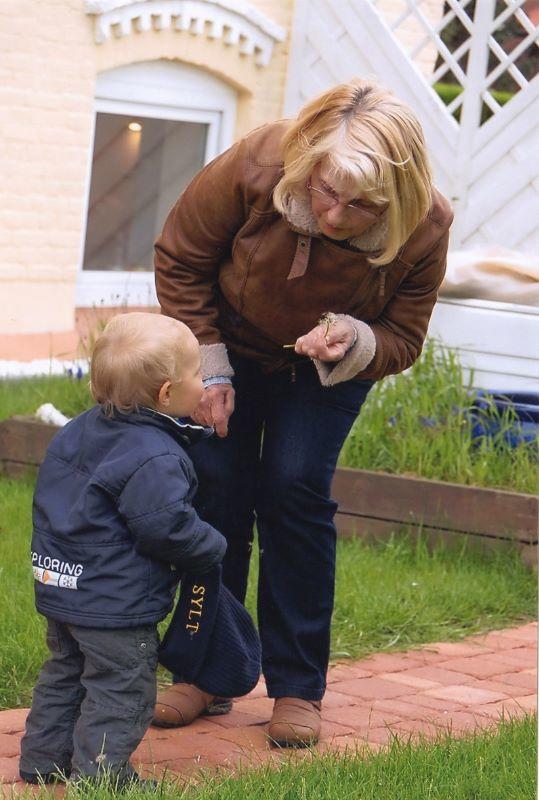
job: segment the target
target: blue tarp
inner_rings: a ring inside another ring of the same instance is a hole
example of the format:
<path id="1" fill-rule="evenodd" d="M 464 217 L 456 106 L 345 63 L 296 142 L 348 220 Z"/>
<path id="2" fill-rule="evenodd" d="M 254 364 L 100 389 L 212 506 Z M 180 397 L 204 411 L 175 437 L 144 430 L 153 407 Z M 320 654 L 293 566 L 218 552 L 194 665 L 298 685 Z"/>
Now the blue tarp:
<path id="1" fill-rule="evenodd" d="M 472 438 L 477 439 L 484 437 L 494 437 L 502 431 L 503 440 L 514 447 L 522 443 L 531 443 L 539 441 L 539 394 L 535 393 L 494 392 L 480 391 L 475 394 L 475 399 L 470 411 L 469 419 L 472 425 Z"/>

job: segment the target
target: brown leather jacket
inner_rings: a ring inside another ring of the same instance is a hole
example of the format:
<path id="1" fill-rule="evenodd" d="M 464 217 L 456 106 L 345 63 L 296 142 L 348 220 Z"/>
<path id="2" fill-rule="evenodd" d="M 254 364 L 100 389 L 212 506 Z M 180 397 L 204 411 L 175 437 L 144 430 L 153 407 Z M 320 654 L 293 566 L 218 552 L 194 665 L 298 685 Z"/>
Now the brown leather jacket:
<path id="1" fill-rule="evenodd" d="M 306 358 L 282 348 L 313 328 L 325 310 L 347 315 L 358 331 L 358 342 L 337 365 L 315 362 L 322 383 L 326 385 L 349 379 L 378 379 L 408 368 L 420 354 L 439 286 L 444 276 L 452 212 L 448 202 L 436 189 L 428 216 L 401 249 L 395 261 L 383 267 L 371 267 L 366 257 L 383 244 L 384 218 L 359 238 L 342 245 L 321 235 L 308 200 L 292 200 L 284 217 L 273 208 L 272 191 L 283 172 L 281 141 L 289 121 L 283 120 L 256 129 L 204 168 L 187 187 L 170 212 L 155 246 L 156 289 L 163 313 L 186 322 L 202 345 L 203 377 L 233 374 L 227 355 L 226 347 L 260 363 L 266 371 L 279 370 Z"/>

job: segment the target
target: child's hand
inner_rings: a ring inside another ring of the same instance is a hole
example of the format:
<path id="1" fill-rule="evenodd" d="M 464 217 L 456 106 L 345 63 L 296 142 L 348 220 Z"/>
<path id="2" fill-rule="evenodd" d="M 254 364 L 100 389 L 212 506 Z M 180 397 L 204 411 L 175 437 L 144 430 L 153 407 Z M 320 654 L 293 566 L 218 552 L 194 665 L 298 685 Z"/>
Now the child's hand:
<path id="1" fill-rule="evenodd" d="M 221 438 L 227 437 L 228 431 L 228 421 L 234 410 L 235 400 L 234 402 L 235 392 L 231 384 L 225 383 L 211 385 L 204 390 L 204 394 L 199 404 L 191 416 L 194 421 L 200 424 L 215 427 L 216 434 Z"/>

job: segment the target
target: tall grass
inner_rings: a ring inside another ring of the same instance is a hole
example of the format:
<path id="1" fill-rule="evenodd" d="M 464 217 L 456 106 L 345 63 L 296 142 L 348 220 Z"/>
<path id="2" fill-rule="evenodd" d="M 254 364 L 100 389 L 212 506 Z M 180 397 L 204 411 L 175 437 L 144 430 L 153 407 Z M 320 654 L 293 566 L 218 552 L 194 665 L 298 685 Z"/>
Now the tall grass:
<path id="1" fill-rule="evenodd" d="M 6 379 L 0 380 L 0 419 L 5 419 L 17 415 L 33 415 L 39 406 L 45 403 L 50 402 L 63 413 L 72 418 L 94 404 L 89 391 L 88 376 L 84 375 L 80 377 L 56 376 L 49 376 L 29 377 L 18 379 Z"/>
<path id="2" fill-rule="evenodd" d="M 496 418 L 501 430 L 495 436 L 473 441 L 469 412 L 473 397 L 469 382 L 465 381 L 463 371 L 456 354 L 431 341 L 427 345 L 421 357 L 407 373 L 392 377 L 375 385 L 350 433 L 340 456 L 340 465 L 479 486 L 495 487 L 533 494 L 538 490 L 537 444 L 522 444 L 512 449 L 503 435 L 514 423 L 514 417 L 509 410 Z M 493 408 L 489 413 L 494 418 L 496 414 Z"/>
<path id="3" fill-rule="evenodd" d="M 534 494 L 538 490 L 537 445 L 527 445 L 511 448 L 504 439 L 504 433 L 514 422 L 509 411 L 497 419 L 502 429 L 496 437 L 484 439 L 479 443 L 473 441 L 468 411 L 474 399 L 456 354 L 431 341 L 427 345 L 420 359 L 407 373 L 384 380 L 372 389 L 341 453 L 340 465 L 429 478 L 479 486 L 488 486 Z M 74 416 L 92 405 L 87 376 L 79 379 L 57 376 L 0 381 L 0 419 L 17 414 L 33 414 L 41 403 L 51 402 L 66 415 Z"/>

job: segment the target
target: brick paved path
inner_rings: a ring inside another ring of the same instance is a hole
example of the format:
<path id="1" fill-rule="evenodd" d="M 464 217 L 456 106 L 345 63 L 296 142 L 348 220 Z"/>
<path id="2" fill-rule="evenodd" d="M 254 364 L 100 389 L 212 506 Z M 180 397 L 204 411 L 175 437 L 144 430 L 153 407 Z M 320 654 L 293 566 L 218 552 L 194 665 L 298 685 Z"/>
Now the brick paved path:
<path id="1" fill-rule="evenodd" d="M 316 750 L 342 749 L 357 745 L 378 749 L 386 745 L 393 735 L 416 738 L 420 733 L 430 738 L 448 727 L 457 735 L 496 724 L 501 713 L 519 716 L 536 711 L 537 701 L 537 623 L 471 637 L 457 643 L 434 643 L 402 653 L 380 653 L 360 661 L 336 665 L 330 670 L 328 690 L 324 698 L 322 738 Z M 261 683 L 249 696 L 236 702 L 233 711 L 227 716 L 200 719 L 187 728 L 171 730 L 151 728 L 134 755 L 133 763 L 156 774 L 191 776 L 201 767 L 233 768 L 241 763 L 257 765 L 290 757 L 290 751 L 273 750 L 266 741 L 265 730 L 273 708 Z M 0 711 L 0 783 L 4 783 L 4 796 L 16 795 L 23 784 L 12 785 L 18 778 L 18 752 L 27 710 Z M 301 758 L 307 751 L 294 751 L 293 757 Z"/>

